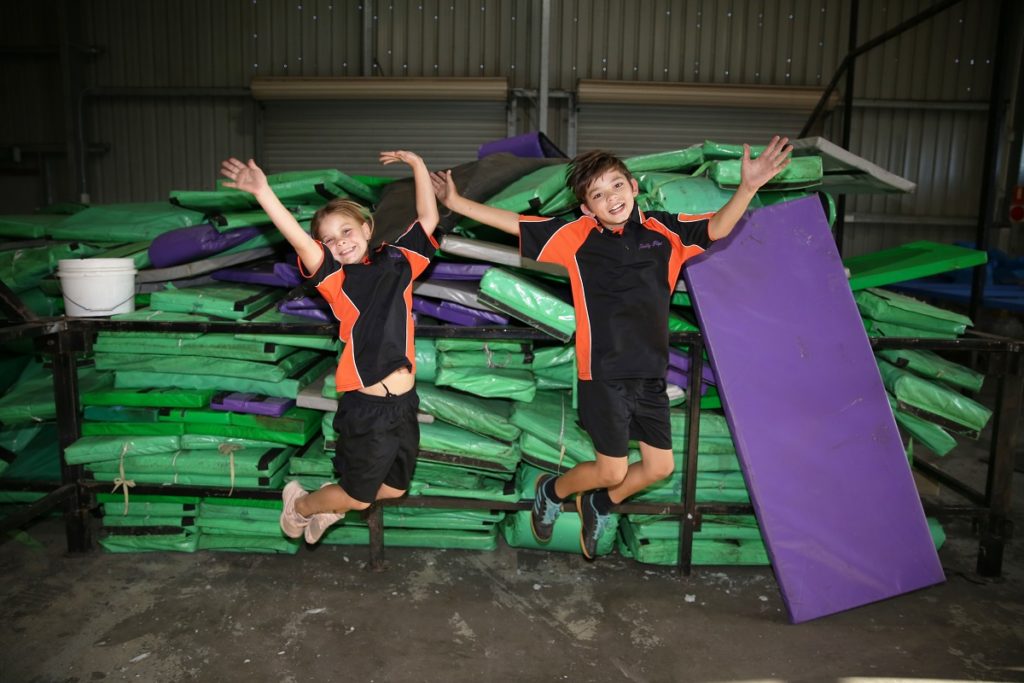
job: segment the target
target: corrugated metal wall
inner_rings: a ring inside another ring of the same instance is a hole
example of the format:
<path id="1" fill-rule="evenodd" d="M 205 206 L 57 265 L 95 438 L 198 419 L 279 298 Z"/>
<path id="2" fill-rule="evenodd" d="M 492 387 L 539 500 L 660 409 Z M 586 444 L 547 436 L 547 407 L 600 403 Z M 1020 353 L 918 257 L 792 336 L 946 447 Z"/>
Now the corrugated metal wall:
<path id="1" fill-rule="evenodd" d="M 83 87 L 104 89 L 149 87 L 188 89 L 143 97 L 99 95 L 85 99 L 86 140 L 110 145 L 109 151 L 88 163 L 89 191 L 94 202 L 161 200 L 170 189 L 211 187 L 221 157 L 257 153 L 256 104 L 247 98 L 205 89 L 245 88 L 253 76 L 501 76 L 514 88 L 535 89 L 539 86 L 541 0 L 152 0 L 94 0 L 82 3 L 81 43 L 101 48 L 84 62 Z M 973 236 L 972 218 L 976 212 L 997 3 L 986 0 L 965 0 L 858 61 L 851 150 L 920 184 L 916 197 L 853 199 L 847 249 L 850 254 L 927 235 L 942 240 Z M 821 86 L 829 80 L 847 48 L 849 0 L 551 0 L 550 88 L 573 92 L 579 78 L 706 83 Z M 4 89 L 0 147 L 37 141 L 64 145 L 59 64 L 53 56 L 26 57 L 6 50 L 0 63 L 0 84 Z M 643 113 L 612 110 L 602 118 L 579 118 L 579 148 L 620 127 L 623 145 L 682 146 L 698 138 L 702 122 L 729 117 L 738 135 L 760 131 L 738 112 L 681 112 L 676 126 L 661 112 L 653 120 L 668 132 L 661 139 Z M 56 45 L 53 12 L 61 0 L 0 2 L 0 36 L 7 47 Z M 861 43 L 933 4 L 933 0 L 861 0 L 858 33 Z M 36 191 L 25 193 L 25 180 L 3 167 L 0 210 L 27 210 L 40 201 L 38 177 L 31 177 Z M 549 136 L 568 149 L 571 111 L 564 100 L 552 100 Z M 505 127 L 504 113 L 484 106 L 466 137 Z M 453 146 L 424 135 L 425 154 L 471 153 L 464 139 Z M 58 165 L 51 170 L 51 185 L 66 200 L 71 177 Z M 790 119 L 769 113 L 762 116 L 765 127 L 794 125 Z M 838 115 L 824 122 L 832 140 L 838 139 Z M 522 100 L 520 116 L 535 115 L 534 105 Z M 277 147 L 275 160 L 288 156 Z"/>
<path id="2" fill-rule="evenodd" d="M 378 161 L 380 151 L 386 149 L 408 149 L 420 152 L 429 167 L 439 169 L 448 168 L 475 159 L 479 144 L 505 136 L 505 107 L 503 103 L 483 102 L 413 102 L 391 101 L 386 103 L 360 102 L 326 102 L 316 103 L 276 102 L 268 104 L 265 117 L 264 158 L 266 167 L 274 172 L 319 168 L 339 168 L 348 173 L 398 177 L 409 176 L 409 168 L 403 164 L 383 166 Z"/>

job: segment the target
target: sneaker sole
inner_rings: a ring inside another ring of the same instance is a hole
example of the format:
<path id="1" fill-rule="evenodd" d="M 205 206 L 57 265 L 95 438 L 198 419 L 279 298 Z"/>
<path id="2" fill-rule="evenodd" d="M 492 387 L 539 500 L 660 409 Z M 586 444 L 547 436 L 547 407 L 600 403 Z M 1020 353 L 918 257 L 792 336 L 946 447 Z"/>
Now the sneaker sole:
<path id="1" fill-rule="evenodd" d="M 580 518 L 581 527 L 580 536 L 580 542 L 581 552 L 585 559 L 592 561 L 597 557 L 588 555 L 585 545 L 585 537 L 583 521 L 583 516 L 582 503 L 583 495 L 578 495 L 575 501 L 575 505 Z"/>
<path id="2" fill-rule="evenodd" d="M 531 507 L 530 521 L 531 531 L 536 541 L 540 543 L 549 543 L 553 535 L 547 537 L 546 539 L 541 537 L 538 533 L 535 527 L 534 521 L 533 508 Z M 539 488 L 540 484 L 540 480 L 546 475 L 538 475 L 538 476 L 535 482 L 535 488 Z"/>

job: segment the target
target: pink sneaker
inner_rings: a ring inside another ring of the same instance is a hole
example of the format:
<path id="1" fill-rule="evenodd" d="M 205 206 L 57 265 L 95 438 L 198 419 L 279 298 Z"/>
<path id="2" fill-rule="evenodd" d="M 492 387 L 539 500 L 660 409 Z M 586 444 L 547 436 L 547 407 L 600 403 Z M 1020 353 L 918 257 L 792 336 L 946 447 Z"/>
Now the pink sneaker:
<path id="1" fill-rule="evenodd" d="M 283 509 L 280 519 L 280 525 L 284 534 L 291 538 L 299 538 L 310 523 L 310 518 L 304 517 L 295 510 L 295 502 L 308 494 L 297 481 L 291 481 L 284 488 L 282 492 Z"/>
<path id="2" fill-rule="evenodd" d="M 344 513 L 319 513 L 312 515 L 304 532 L 305 539 L 308 544 L 316 544 L 321 538 L 328 528 L 346 516 Z M 321 489 L 333 484 L 329 482 L 322 485 Z"/>

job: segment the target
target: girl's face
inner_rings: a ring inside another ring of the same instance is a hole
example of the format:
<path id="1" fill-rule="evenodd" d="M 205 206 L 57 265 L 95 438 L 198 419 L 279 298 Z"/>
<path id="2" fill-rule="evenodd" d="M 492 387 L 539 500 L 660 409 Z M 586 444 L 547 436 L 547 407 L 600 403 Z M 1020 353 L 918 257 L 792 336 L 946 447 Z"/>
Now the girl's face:
<path id="1" fill-rule="evenodd" d="M 319 237 L 325 248 L 329 250 L 337 262 L 343 265 L 361 263 L 368 253 L 368 244 L 371 234 L 371 230 L 367 222 L 357 220 L 346 214 L 330 214 L 322 219 L 318 228 Z"/>

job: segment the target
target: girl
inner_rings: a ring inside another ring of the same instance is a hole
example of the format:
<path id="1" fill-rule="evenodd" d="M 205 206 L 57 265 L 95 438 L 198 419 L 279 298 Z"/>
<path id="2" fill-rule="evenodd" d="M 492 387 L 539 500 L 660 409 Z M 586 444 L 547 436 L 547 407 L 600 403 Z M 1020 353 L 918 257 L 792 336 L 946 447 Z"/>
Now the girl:
<path id="1" fill-rule="evenodd" d="M 313 282 L 340 322 L 339 335 L 345 345 L 336 372 L 336 386 L 341 395 L 333 427 L 338 435 L 334 463 L 340 481 L 325 485 L 310 495 L 294 480 L 283 487 L 280 525 L 287 537 L 305 536 L 307 543 L 316 543 L 330 525 L 341 519 L 348 510 L 363 510 L 376 500 L 404 496 L 415 468 L 419 442 L 417 415 L 419 401 L 415 389 L 415 355 L 411 306 L 412 282 L 428 265 L 438 246 L 432 235 L 439 217 L 428 170 L 420 156 L 408 151 L 389 151 L 379 154 L 382 164 L 401 162 L 412 167 L 418 217 L 394 243 L 368 249 L 374 222 L 359 203 L 335 198 L 315 213 L 308 235 L 272 191 L 262 170 L 250 159 L 247 164 L 233 158 L 223 162 L 221 172 L 230 180 L 223 185 L 252 193 L 271 220 L 295 250 L 302 275 Z"/>

